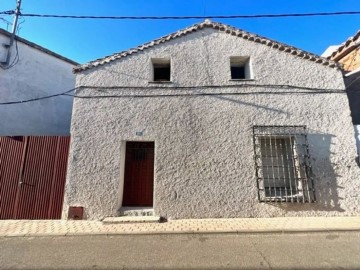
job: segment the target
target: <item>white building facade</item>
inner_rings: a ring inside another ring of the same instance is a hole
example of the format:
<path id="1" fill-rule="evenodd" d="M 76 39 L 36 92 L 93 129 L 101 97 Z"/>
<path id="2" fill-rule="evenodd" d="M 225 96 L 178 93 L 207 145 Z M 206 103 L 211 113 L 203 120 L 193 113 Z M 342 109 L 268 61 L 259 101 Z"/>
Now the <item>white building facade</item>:
<path id="1" fill-rule="evenodd" d="M 155 215 L 167 218 L 199 218 L 356 215 L 359 211 L 360 171 L 354 159 L 356 152 L 349 108 L 341 71 L 334 62 L 300 50 L 223 24 L 206 21 L 125 52 L 91 62 L 75 68 L 77 89 L 71 131 L 72 135 L 64 207 L 64 218 L 69 207 L 84 207 L 85 218 L 94 219 L 119 215 L 125 209 L 153 209 Z"/>
<path id="2" fill-rule="evenodd" d="M 31 99 L 35 99 L 58 94 L 74 88 L 75 86 L 75 77 L 72 70 L 77 63 L 20 37 L 16 37 L 15 42 L 11 48 L 11 56 L 9 61 L 9 65 L 3 65 L 0 69 L 0 103 L 23 101 Z M 0 136 L 47 135 L 70 135 L 70 127 L 73 98 L 68 96 L 57 96 L 57 97 L 24 103 L 5 105 L 0 105 L 0 113 L 1 117 L 0 126 Z M 9 42 L 11 34 L 4 30 L 0 29 L 0 62 L 6 62 L 7 50 L 6 46 Z"/>

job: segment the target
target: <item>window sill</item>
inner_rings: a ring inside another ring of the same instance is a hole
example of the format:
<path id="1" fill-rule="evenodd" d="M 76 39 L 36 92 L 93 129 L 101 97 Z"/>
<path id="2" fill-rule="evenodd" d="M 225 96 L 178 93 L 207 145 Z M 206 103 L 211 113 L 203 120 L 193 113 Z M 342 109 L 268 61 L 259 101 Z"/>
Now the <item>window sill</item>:
<path id="1" fill-rule="evenodd" d="M 302 202 L 310 203 L 311 202 L 316 202 L 312 200 L 309 201 L 305 199 L 304 199 L 303 195 L 299 194 L 295 194 L 292 196 L 269 196 L 263 197 L 265 198 L 259 201 L 264 203 L 271 202 L 283 202 L 287 203 Z"/>
<path id="2" fill-rule="evenodd" d="M 174 82 L 170 81 L 150 81 L 147 83 L 152 84 L 170 84 Z"/>
<path id="3" fill-rule="evenodd" d="M 255 79 L 230 79 L 229 81 L 239 82 L 246 81 L 255 81 Z"/>

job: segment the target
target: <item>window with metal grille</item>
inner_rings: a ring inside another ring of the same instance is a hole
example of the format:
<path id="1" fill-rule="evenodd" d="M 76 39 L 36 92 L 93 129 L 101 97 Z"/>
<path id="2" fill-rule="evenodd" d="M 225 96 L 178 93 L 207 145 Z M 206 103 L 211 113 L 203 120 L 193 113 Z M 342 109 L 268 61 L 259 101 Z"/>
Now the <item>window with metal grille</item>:
<path id="1" fill-rule="evenodd" d="M 253 132 L 255 159 L 256 173 L 258 188 L 258 194 L 260 202 L 315 202 L 315 197 L 313 181 L 311 177 L 311 167 L 309 161 L 309 154 L 306 129 L 306 126 L 253 126 Z"/>

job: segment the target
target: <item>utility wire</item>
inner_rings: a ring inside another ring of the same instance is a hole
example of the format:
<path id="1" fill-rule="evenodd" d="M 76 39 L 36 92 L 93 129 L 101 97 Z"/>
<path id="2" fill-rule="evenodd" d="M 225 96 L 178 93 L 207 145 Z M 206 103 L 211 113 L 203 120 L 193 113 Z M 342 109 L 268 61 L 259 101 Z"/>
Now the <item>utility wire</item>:
<path id="1" fill-rule="evenodd" d="M 307 90 L 316 92 L 325 90 L 333 92 L 338 91 L 344 92 L 343 90 L 333 89 L 328 89 L 311 87 L 301 86 L 282 84 L 261 84 L 243 83 L 241 84 L 235 84 L 213 85 L 186 86 L 162 86 L 158 85 L 154 86 L 86 86 L 88 85 L 79 86 L 78 88 L 97 90 L 105 91 L 110 90 L 158 90 L 178 89 L 187 90 L 197 90 L 201 89 L 205 90 L 209 88 L 213 89 L 236 88 L 240 88 L 251 87 L 256 88 L 287 89 L 294 89 Z"/>
<path id="2" fill-rule="evenodd" d="M 326 91 L 320 91 L 316 93 L 307 91 L 299 92 L 290 92 L 292 91 L 284 92 L 269 92 L 264 91 L 260 92 L 229 92 L 207 93 L 195 93 L 173 94 L 157 94 L 133 95 L 116 95 L 94 96 L 83 96 L 67 94 L 62 95 L 83 99 L 92 99 L 115 98 L 150 98 L 173 97 L 186 97 L 207 96 L 234 96 L 257 95 L 266 95 L 273 94 L 277 95 L 300 94 L 323 94 L 336 93 L 340 93 L 340 92 Z M 345 93 L 343 90 L 341 93 Z"/>
<path id="3" fill-rule="evenodd" d="M 8 15 L 12 15 L 16 13 L 15 12 L 14 10 L 10 10 L 6 11 L 1 11 L 0 14 Z"/>
<path id="4" fill-rule="evenodd" d="M 6 102 L 0 103 L 0 105 L 6 105 L 19 104 L 31 102 L 38 101 L 51 98 L 60 96 L 65 95 L 71 92 L 76 90 L 78 88 L 74 88 L 72 89 L 71 89 L 62 93 L 50 95 L 49 96 L 45 96 L 37 98 L 35 98 L 24 100 L 16 101 Z"/>
<path id="5" fill-rule="evenodd" d="M 7 70 L 15 66 L 20 60 L 18 45 L 18 42 L 16 38 L 15 39 L 15 44 L 16 54 L 13 60 L 8 66 L 4 67 L 2 67 L 2 69 Z M 22 18 L 22 21 L 17 25 L 16 34 L 17 35 L 19 35 L 19 32 L 21 28 L 21 24 L 24 23 L 25 19 Z M 10 47 L 9 49 L 11 49 Z"/>
<path id="6" fill-rule="evenodd" d="M 279 94 L 277 95 L 286 94 L 345 94 L 345 90 L 315 88 L 287 85 L 269 85 L 243 84 L 241 85 L 220 85 L 198 86 L 186 86 L 164 87 L 131 87 L 127 86 L 105 87 L 80 86 L 61 93 L 35 98 L 25 100 L 5 102 L 0 103 L 0 105 L 6 105 L 19 104 L 47 99 L 60 96 L 71 96 L 71 97 L 88 99 L 93 98 L 144 98 L 167 97 L 175 97 L 198 96 L 233 96 L 265 94 Z M 187 90 L 212 89 L 214 88 L 218 89 L 225 88 L 243 88 L 246 87 L 278 89 L 294 89 L 305 90 L 301 92 L 295 92 L 291 91 L 285 92 L 254 91 L 248 92 L 239 92 L 195 93 L 158 94 L 137 94 L 125 95 L 85 96 L 70 94 L 72 92 L 79 89 L 85 89 L 100 90 L 104 91 L 109 90 L 164 90 L 180 89 Z"/>
<path id="7" fill-rule="evenodd" d="M 25 17 L 31 17 L 54 18 L 80 19 L 99 19 L 132 20 L 167 20 L 171 19 L 174 20 L 197 19 L 235 19 L 239 18 L 243 19 L 262 18 L 270 18 L 293 17 L 299 17 L 322 16 L 328 16 L 351 15 L 359 15 L 360 11 L 345 11 L 341 12 L 330 12 L 308 13 L 300 13 L 278 14 L 237 15 L 220 15 L 198 16 L 100 16 L 78 15 L 66 15 L 44 14 L 39 14 L 21 13 L 20 16 Z M 4 11 L 0 12 L 0 14 L 13 15 L 15 12 L 11 10 L 9 11 Z"/>

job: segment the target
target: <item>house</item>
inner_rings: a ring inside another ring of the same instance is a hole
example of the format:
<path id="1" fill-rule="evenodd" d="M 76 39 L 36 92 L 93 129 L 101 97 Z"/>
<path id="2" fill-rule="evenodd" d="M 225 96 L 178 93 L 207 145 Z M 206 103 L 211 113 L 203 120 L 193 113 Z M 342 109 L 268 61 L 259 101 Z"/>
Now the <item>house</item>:
<path id="1" fill-rule="evenodd" d="M 70 138 L 70 127 L 73 98 L 68 96 L 56 96 L 75 87 L 75 77 L 71 70 L 77 63 L 25 39 L 17 36 L 12 40 L 12 34 L 0 28 L 0 30 L 0 138 L 0 219 L 57 219 L 61 217 L 65 183 L 67 161 Z"/>
<path id="2" fill-rule="evenodd" d="M 278 216 L 327 216 L 359 214 L 360 171 L 354 160 L 356 154 L 351 121 L 342 73 L 337 63 L 290 46 L 221 23 L 205 21 L 131 49 L 75 67 L 77 89 L 73 113 L 69 162 L 64 204 L 64 218 L 68 215 L 67 211 L 76 208 L 83 210 L 84 218 L 95 219 L 122 214 L 140 214 L 145 211 L 167 218 L 273 217 Z"/>
<path id="3" fill-rule="evenodd" d="M 7 60 L 11 35 L 12 34 L 0 28 L 0 103 L 4 103 L 21 101 L 59 94 L 75 87 L 75 77 L 72 70 L 78 63 L 62 56 L 25 39 L 15 35 L 15 41 L 10 50 L 10 59 Z M 69 135 L 73 98 L 68 96 L 59 96 L 51 98 L 38 100 L 26 103 L 22 103 L 6 105 L 0 105 L 0 113 L 1 117 L 0 126 L 0 136 L 49 135 Z"/>
<path id="4" fill-rule="evenodd" d="M 336 47 L 328 57 L 331 60 L 339 62 L 343 67 L 347 92 L 355 134 L 357 148 L 358 154 L 358 160 L 360 163 L 360 157 L 359 159 L 360 151 L 360 31 L 358 31 L 353 37 L 349 37 L 342 45 Z"/>

